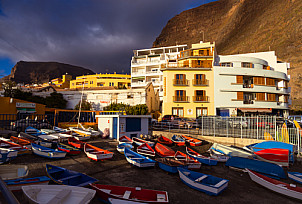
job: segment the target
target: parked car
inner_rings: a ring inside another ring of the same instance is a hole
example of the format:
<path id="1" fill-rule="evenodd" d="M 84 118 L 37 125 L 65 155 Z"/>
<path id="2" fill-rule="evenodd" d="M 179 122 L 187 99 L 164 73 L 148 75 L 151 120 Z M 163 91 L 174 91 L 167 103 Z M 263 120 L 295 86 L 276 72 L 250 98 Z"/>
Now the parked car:
<path id="1" fill-rule="evenodd" d="M 172 123 L 174 127 L 181 128 L 192 128 L 197 126 L 196 120 L 192 118 L 178 117 L 180 118 L 177 118 L 170 122 Z"/>
<path id="2" fill-rule="evenodd" d="M 175 119 L 180 117 L 176 115 L 164 115 L 162 118 L 161 122 L 170 122 Z"/>
<path id="3" fill-rule="evenodd" d="M 246 118 L 244 117 L 230 117 L 228 120 L 229 125 L 230 127 L 234 127 L 241 128 L 241 127 L 246 128 L 248 127 L 248 122 Z"/>
<path id="4" fill-rule="evenodd" d="M 44 120 L 40 121 L 29 119 L 22 119 L 12 122 L 11 123 L 11 130 L 20 131 L 24 130 L 27 128 L 25 127 L 31 126 L 35 128 L 41 129 L 42 128 L 51 128 L 51 126 L 48 122 Z"/>

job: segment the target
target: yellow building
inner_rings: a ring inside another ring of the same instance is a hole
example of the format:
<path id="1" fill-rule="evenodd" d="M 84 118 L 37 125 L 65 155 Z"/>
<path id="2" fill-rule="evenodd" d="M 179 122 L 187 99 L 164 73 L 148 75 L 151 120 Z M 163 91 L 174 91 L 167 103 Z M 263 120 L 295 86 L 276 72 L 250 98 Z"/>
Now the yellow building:
<path id="1" fill-rule="evenodd" d="M 202 42 L 197 44 L 192 44 L 192 48 L 187 50 L 181 51 L 177 61 L 177 66 L 173 65 L 161 69 L 163 72 L 163 79 L 164 93 L 162 111 L 162 115 L 177 115 L 181 117 L 189 117 L 194 118 L 203 115 L 215 115 L 214 104 L 214 80 L 213 65 L 215 54 L 215 43 L 212 44 L 208 42 L 203 44 Z"/>
<path id="2" fill-rule="evenodd" d="M 70 81 L 72 80 L 72 76 L 67 74 L 63 75 L 62 74 L 62 79 L 60 78 L 56 78 L 51 80 L 51 84 L 52 84 L 59 88 L 69 88 L 70 86 Z"/>
<path id="3" fill-rule="evenodd" d="M 18 99 L 7 97 L 0 97 L 0 105 L 1 103 L 0 110 L 0 114 L 10 114 L 25 113 L 46 114 L 45 113 L 45 105 L 31 102 L 26 101 Z"/>
<path id="4" fill-rule="evenodd" d="M 130 88 L 131 86 L 131 75 L 125 74 L 115 74 L 117 73 L 111 74 L 106 74 L 85 75 L 76 77 L 76 80 L 71 80 L 70 85 L 70 89 L 82 88 L 84 83 L 84 88 L 88 88 L 105 87 L 109 87 L 126 88 Z"/>

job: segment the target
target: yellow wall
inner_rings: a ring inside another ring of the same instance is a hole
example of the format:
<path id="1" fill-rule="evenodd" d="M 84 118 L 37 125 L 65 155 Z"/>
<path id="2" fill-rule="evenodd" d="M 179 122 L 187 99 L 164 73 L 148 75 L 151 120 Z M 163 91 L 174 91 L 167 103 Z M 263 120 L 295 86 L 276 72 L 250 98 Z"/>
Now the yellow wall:
<path id="1" fill-rule="evenodd" d="M 170 69 L 163 70 L 164 83 L 166 80 L 166 85 L 164 84 L 164 91 L 163 104 L 162 115 L 168 115 L 172 114 L 172 107 L 183 107 L 184 111 L 184 117 L 188 117 L 195 118 L 196 116 L 196 108 L 199 107 L 203 108 L 208 107 L 208 115 L 215 115 L 214 108 L 214 76 L 212 70 L 203 70 L 195 68 L 189 69 L 182 69 L 178 68 L 177 70 L 172 68 Z M 192 86 L 195 73 L 196 74 L 205 74 L 206 78 L 209 82 L 209 86 Z M 173 96 L 175 96 L 175 90 L 186 90 L 186 96 L 189 96 L 189 102 L 173 102 Z M 193 102 L 193 98 L 196 90 L 206 90 L 206 96 L 209 96 L 209 102 Z M 188 81 L 189 81 L 188 86 L 177 86 L 173 85 L 173 81 L 175 78 L 175 74 L 185 74 Z M 191 114 L 188 114 L 188 109 L 192 109 Z"/>
<path id="2" fill-rule="evenodd" d="M 26 103 L 33 103 L 31 102 L 25 101 L 18 99 L 12 99 L 12 102 L 10 97 L 0 97 L 0 105 L 1 103 L 0 110 L 0 114 L 16 114 L 17 112 L 16 104 L 17 102 Z M 36 110 L 35 114 L 45 114 L 45 105 L 39 104 L 36 103 L 36 107 L 35 110 Z M 10 103 L 11 102 L 13 103 Z"/>
<path id="3" fill-rule="evenodd" d="M 117 87 L 122 87 L 125 85 L 126 88 L 130 88 L 131 79 L 131 75 L 123 74 L 119 74 L 113 73 L 115 74 L 99 74 L 82 76 L 76 77 L 76 80 L 71 80 L 70 83 L 70 88 L 73 89 L 78 88 L 82 88 L 84 82 L 84 88 L 104 87 L 108 86 Z"/>
<path id="4" fill-rule="evenodd" d="M 160 101 L 159 99 L 159 95 L 158 91 L 155 91 L 152 83 L 150 83 L 146 88 L 146 104 L 148 108 L 149 113 L 154 113 L 154 112 L 159 110 L 159 105 Z"/>
<path id="5" fill-rule="evenodd" d="M 58 78 L 51 80 L 52 85 L 53 83 L 56 87 L 63 88 L 69 88 L 70 86 L 70 82 L 72 78 L 72 76 L 70 75 L 64 74 L 66 75 L 62 75 L 62 79 L 60 78 Z"/>

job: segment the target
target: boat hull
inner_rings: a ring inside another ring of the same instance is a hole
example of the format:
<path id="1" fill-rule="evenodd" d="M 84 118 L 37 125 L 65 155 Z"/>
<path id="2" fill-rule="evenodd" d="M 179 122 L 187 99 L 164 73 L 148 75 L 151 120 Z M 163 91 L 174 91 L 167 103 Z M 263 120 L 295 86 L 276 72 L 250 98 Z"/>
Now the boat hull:
<path id="1" fill-rule="evenodd" d="M 158 142 L 155 146 L 155 150 L 158 155 L 162 157 L 174 157 L 175 153 L 175 151 L 168 147 L 159 143 Z"/>
<path id="2" fill-rule="evenodd" d="M 48 184 L 51 179 L 45 176 L 41 176 L 43 177 L 27 178 L 22 179 L 6 180 L 4 181 L 8 187 L 10 191 L 18 191 L 22 190 L 22 186 L 33 185 L 48 185 Z"/>
<path id="3" fill-rule="evenodd" d="M 65 157 L 67 153 L 62 151 L 59 151 L 52 149 L 44 147 L 34 144 L 32 144 L 32 149 L 33 153 L 39 156 L 52 159 L 60 159 L 65 158 Z"/>
<path id="4" fill-rule="evenodd" d="M 99 161 L 111 159 L 113 157 L 113 153 L 107 150 L 102 149 L 86 143 L 86 145 L 84 147 L 84 152 L 86 153 L 87 157 L 95 161 Z"/>
<path id="5" fill-rule="evenodd" d="M 127 161 L 131 164 L 140 168 L 154 167 L 156 162 L 155 161 L 137 153 L 127 148 L 125 148 L 124 153 Z"/>
<path id="6" fill-rule="evenodd" d="M 302 184 L 302 173 L 296 172 L 288 172 L 288 177 L 293 180 L 301 184 Z"/>

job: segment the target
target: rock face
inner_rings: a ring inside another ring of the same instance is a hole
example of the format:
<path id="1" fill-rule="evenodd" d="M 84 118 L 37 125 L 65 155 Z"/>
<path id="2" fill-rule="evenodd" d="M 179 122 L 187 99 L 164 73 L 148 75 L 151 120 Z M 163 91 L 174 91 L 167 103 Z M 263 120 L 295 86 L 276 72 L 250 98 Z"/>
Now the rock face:
<path id="1" fill-rule="evenodd" d="M 73 79 L 77 76 L 87 74 L 94 74 L 91 70 L 76 66 L 55 62 L 30 62 L 20 61 L 11 69 L 11 74 L 4 78 L 9 79 L 16 82 L 17 83 L 39 83 L 48 82 L 53 79 L 56 78 L 61 78 L 63 74 L 69 73 L 67 74 L 72 75 Z"/>
<path id="2" fill-rule="evenodd" d="M 302 7 L 302 0 L 297 0 L 220 0 L 191 9 L 183 12 L 169 20 L 167 24 L 154 42 L 153 47 L 169 46 L 179 44 L 188 44 L 197 43 L 203 39 L 204 34 L 204 41 L 216 42 L 217 53 L 221 55 L 243 53 L 267 51 L 271 50 L 275 51 L 280 61 L 290 62 L 291 66 L 289 72 L 291 80 L 289 85 L 291 89 L 292 109 L 302 109 Z"/>

